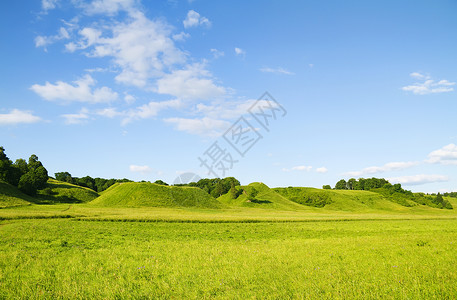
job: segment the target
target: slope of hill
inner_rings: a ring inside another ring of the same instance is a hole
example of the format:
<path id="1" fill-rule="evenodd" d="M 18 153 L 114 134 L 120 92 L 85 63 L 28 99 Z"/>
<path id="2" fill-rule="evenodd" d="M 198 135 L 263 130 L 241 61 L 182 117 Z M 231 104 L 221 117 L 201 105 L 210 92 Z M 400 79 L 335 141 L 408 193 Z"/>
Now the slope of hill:
<path id="1" fill-rule="evenodd" d="M 64 182 L 58 181 L 53 179 L 49 179 L 46 188 L 38 191 L 36 203 L 81 203 L 88 202 L 93 200 L 99 196 L 99 194 L 92 190 L 88 188 L 79 186 Z"/>
<path id="2" fill-rule="evenodd" d="M 287 210 L 302 210 L 307 208 L 284 197 L 266 185 L 258 182 L 254 182 L 246 186 L 237 187 L 244 192 L 235 199 L 233 199 L 230 192 L 225 194 L 218 198 L 219 201 L 230 206 L 243 207 L 266 208 L 270 209 Z M 249 195 L 254 188 L 257 194 L 253 200 L 249 200 Z"/>
<path id="3" fill-rule="evenodd" d="M 321 207 L 332 210 L 355 211 L 379 210 L 390 211 L 407 211 L 414 207 L 419 205 L 412 201 L 408 202 L 409 207 L 390 201 L 382 195 L 378 193 L 368 191 L 356 190 L 326 190 L 313 188 L 297 187 L 291 187 L 287 188 L 274 188 L 275 191 L 292 201 L 306 205 Z"/>
<path id="4" fill-rule="evenodd" d="M 129 182 L 125 183 L 117 183 L 112 186 L 102 193 L 100 197 L 91 202 L 92 205 L 103 206 L 138 207 L 189 207 L 212 208 L 219 208 L 223 205 L 204 191 L 195 187 L 185 187 L 167 186 L 144 182 Z"/>
<path id="5" fill-rule="evenodd" d="M 21 192 L 15 187 L 7 183 L 0 181 L 0 208 L 2 208 L 16 206 L 30 205 L 34 200 L 33 198 Z"/>

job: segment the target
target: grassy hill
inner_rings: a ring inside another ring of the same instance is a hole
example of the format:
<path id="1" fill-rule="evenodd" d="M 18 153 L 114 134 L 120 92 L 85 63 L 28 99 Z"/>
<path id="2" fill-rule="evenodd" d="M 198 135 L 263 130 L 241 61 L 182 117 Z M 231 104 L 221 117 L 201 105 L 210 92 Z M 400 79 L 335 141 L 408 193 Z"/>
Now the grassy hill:
<path id="1" fill-rule="evenodd" d="M 0 181 L 0 208 L 10 207 L 17 206 L 30 205 L 34 200 L 34 198 L 24 194 L 21 192 L 15 187 L 9 184 L 2 181 Z"/>
<path id="2" fill-rule="evenodd" d="M 305 205 L 320 207 L 326 208 L 324 209 L 357 212 L 379 211 L 402 212 L 409 212 L 432 210 L 439 210 L 439 209 L 419 204 L 405 198 L 395 199 L 395 195 L 387 197 L 381 194 L 376 192 L 357 190 L 326 190 L 313 188 L 297 187 L 291 187 L 287 188 L 274 188 L 273 190 L 290 200 Z"/>
<path id="3" fill-rule="evenodd" d="M 15 206 L 20 206 L 33 204 L 44 204 L 67 203 L 82 203 L 91 201 L 99 196 L 96 192 L 90 189 L 51 179 L 49 179 L 46 188 L 38 191 L 37 195 L 33 197 L 23 193 L 14 186 L 0 181 L 0 208 Z"/>
<path id="4" fill-rule="evenodd" d="M 241 207 L 264 208 L 270 209 L 287 210 L 307 209 L 304 206 L 289 200 L 278 193 L 274 189 L 270 189 L 267 185 L 258 182 L 254 182 L 246 186 L 237 187 L 238 189 L 242 189 L 244 192 L 235 199 L 232 198 L 230 192 L 218 198 L 219 201 L 230 206 Z M 254 200 L 249 200 L 248 194 L 254 189 L 258 192 Z"/>
<path id="5" fill-rule="evenodd" d="M 41 204 L 62 203 L 83 203 L 88 202 L 93 200 L 100 195 L 91 189 L 52 179 L 49 179 L 46 188 L 38 191 L 36 202 Z"/>
<path id="6" fill-rule="evenodd" d="M 199 188 L 193 187 L 185 187 L 167 186 L 144 182 L 140 183 L 134 182 L 128 182 L 126 183 L 117 183 L 112 186 L 102 193 L 100 197 L 91 202 L 92 205 L 103 206 L 139 207 L 189 207 L 212 208 L 218 208 L 222 207 L 221 203 Z"/>

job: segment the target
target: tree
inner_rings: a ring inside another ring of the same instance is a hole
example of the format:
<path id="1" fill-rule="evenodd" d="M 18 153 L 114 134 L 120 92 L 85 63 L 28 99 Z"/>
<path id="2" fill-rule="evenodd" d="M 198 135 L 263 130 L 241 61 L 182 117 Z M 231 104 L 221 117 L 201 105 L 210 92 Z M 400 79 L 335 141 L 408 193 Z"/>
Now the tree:
<path id="1" fill-rule="evenodd" d="M 224 186 L 222 181 L 220 180 L 218 180 L 215 185 L 214 189 L 211 191 L 211 195 L 215 198 L 217 198 L 224 194 Z"/>
<path id="2" fill-rule="evenodd" d="M 154 183 L 156 184 L 168 186 L 169 185 L 165 182 L 161 180 L 156 180 Z"/>
<path id="3" fill-rule="evenodd" d="M 54 174 L 56 175 L 55 176 L 56 180 L 69 183 L 73 183 L 73 179 L 71 174 L 68 172 L 58 172 Z"/>
<path id="4" fill-rule="evenodd" d="M 346 190 L 347 188 L 347 184 L 346 180 L 342 179 L 336 183 L 335 188 L 335 189 L 339 189 Z"/>
<path id="5" fill-rule="evenodd" d="M 37 190 L 34 178 L 33 177 L 32 173 L 29 172 L 23 175 L 22 175 L 18 184 L 18 189 L 25 193 L 32 196 L 36 194 Z"/>
<path id="6" fill-rule="evenodd" d="M 331 186 L 329 185 L 323 185 L 323 187 L 321 188 L 326 189 L 331 189 Z"/>
<path id="7" fill-rule="evenodd" d="M 29 171 L 30 170 L 36 170 L 38 167 L 43 166 L 41 162 L 39 161 L 38 157 L 34 154 L 32 154 L 29 159 L 28 164 Z"/>
<path id="8" fill-rule="evenodd" d="M 350 190 L 354 190 L 356 186 L 357 180 L 354 178 L 352 178 L 348 180 L 347 183 L 347 188 Z"/>
<path id="9" fill-rule="evenodd" d="M 29 171 L 29 173 L 32 172 L 32 175 L 34 179 L 36 188 L 39 189 L 45 188 L 49 177 L 48 178 L 48 173 L 46 169 L 42 165 L 33 171 Z"/>
<path id="10" fill-rule="evenodd" d="M 253 186 L 248 193 L 248 201 L 255 201 L 256 199 L 257 194 L 258 196 L 258 192 Z"/>
<path id="11" fill-rule="evenodd" d="M 4 148 L 0 146 L 0 180 L 10 183 L 11 180 L 10 175 L 11 177 L 12 162 L 7 156 L 5 153 L 5 149 Z"/>
<path id="12" fill-rule="evenodd" d="M 233 199 L 237 199 L 242 192 L 242 189 L 241 188 L 239 189 L 236 188 L 235 182 L 231 182 L 231 187 L 229 191 L 230 193 L 231 198 Z"/>

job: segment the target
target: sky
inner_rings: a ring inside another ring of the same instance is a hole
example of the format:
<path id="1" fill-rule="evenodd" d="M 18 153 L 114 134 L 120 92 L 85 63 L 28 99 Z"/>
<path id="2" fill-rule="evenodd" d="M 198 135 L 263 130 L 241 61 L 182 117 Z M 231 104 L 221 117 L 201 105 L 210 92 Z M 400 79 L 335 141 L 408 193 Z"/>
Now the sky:
<path id="1" fill-rule="evenodd" d="M 0 2 L 0 83 L 0 144 L 12 160 L 36 154 L 51 174 L 65 170 L 78 177 L 86 176 L 154 181 L 158 179 L 171 183 L 188 171 L 204 178 L 235 176 L 244 185 L 258 180 L 272 187 L 334 185 L 339 179 L 381 177 L 415 192 L 436 192 L 457 191 L 457 17 L 457 1 L 288 1 L 130 0 L 24 0 Z"/>

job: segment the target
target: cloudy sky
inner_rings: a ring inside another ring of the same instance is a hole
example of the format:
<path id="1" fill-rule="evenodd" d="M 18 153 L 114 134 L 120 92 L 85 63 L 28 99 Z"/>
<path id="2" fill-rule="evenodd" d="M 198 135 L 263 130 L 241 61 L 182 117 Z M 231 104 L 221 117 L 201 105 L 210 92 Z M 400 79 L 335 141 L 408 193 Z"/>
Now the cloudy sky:
<path id="1" fill-rule="evenodd" d="M 248 1 L 170 0 L 166 1 L 110 0 L 39 0 L 33 1 L 1 1 L 0 6 L 1 59 L 0 120 L 0 142 L 12 160 L 36 153 L 50 172 L 67 171 L 76 176 L 173 181 L 181 172 L 194 172 L 202 177 L 235 176 L 244 184 L 259 180 L 271 186 L 312 186 L 333 185 L 339 178 L 384 177 L 414 191 L 431 192 L 457 190 L 457 37 L 457 1 L 447 1 Z"/>

